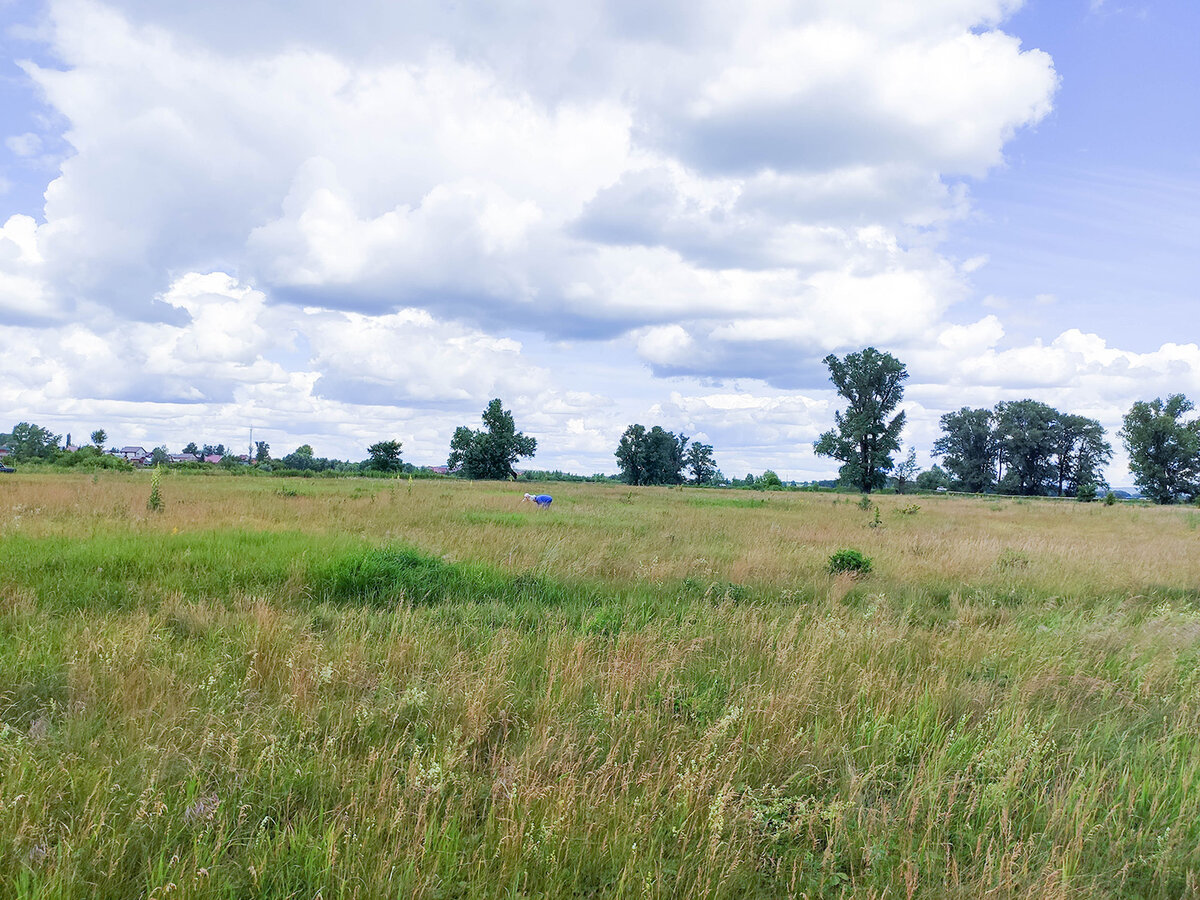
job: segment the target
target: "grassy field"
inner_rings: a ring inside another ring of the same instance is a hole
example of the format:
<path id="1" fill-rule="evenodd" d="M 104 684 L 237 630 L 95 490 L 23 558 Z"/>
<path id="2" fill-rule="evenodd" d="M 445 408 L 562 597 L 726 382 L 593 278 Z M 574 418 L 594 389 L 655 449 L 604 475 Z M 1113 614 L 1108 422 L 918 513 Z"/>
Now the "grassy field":
<path id="1" fill-rule="evenodd" d="M 552 510 L 532 510 L 515 484 L 164 476 L 162 512 L 147 511 L 149 474 L 7 475 L 0 487 L 0 897 L 1108 897 L 1200 897 L 1200 509 L 939 497 L 878 497 L 865 509 L 849 496 L 555 485 Z M 869 576 L 829 575 L 829 554 L 852 546 L 874 560 Z"/>

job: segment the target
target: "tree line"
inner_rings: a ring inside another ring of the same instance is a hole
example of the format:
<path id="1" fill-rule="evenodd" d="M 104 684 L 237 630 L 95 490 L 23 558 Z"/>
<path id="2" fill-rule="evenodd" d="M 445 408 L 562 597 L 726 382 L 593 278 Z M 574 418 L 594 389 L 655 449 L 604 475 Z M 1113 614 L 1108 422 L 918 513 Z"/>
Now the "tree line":
<path id="1" fill-rule="evenodd" d="M 916 476 L 918 488 L 935 484 L 963 491 L 1094 498 L 1107 484 L 1100 469 L 1112 459 L 1113 450 L 1099 421 L 1073 413 L 1065 413 L 1037 400 L 1025 399 L 998 403 L 993 409 L 967 407 L 941 416 L 942 435 L 934 442 L 933 453 L 946 465 Z M 840 480 L 867 493 L 885 486 L 890 472 L 901 487 L 915 472 L 915 453 L 897 464 L 891 455 L 900 451 L 900 434 L 906 421 L 904 411 L 895 412 L 902 398 L 907 367 L 889 353 L 870 347 L 841 359 L 831 354 L 824 359 L 838 394 L 849 402 L 846 409 L 835 413 L 835 428 L 822 434 L 814 444 L 815 453 L 841 461 Z M 1180 393 L 1167 398 L 1135 402 L 1124 418 L 1119 434 L 1128 453 L 1136 484 L 1146 496 L 1160 504 L 1195 499 L 1200 493 L 1200 419 L 1184 419 L 1195 407 Z"/>
<path id="2" fill-rule="evenodd" d="M 941 434 L 932 449 L 943 465 L 918 474 L 914 448 L 897 460 L 906 413 L 898 411 L 908 374 L 905 365 L 889 353 L 869 347 L 840 359 L 832 353 L 824 360 L 837 393 L 847 401 L 846 409 L 835 411 L 834 427 L 814 441 L 814 453 L 840 461 L 839 483 L 867 493 L 892 484 L 902 493 L 910 483 L 923 490 L 943 487 L 961 491 L 1089 498 L 1108 486 L 1101 471 L 1114 453 L 1098 420 L 1060 410 L 1032 399 L 999 402 L 991 409 L 966 407 L 940 416 Z M 1135 403 L 1124 417 L 1119 435 L 1128 453 L 1135 482 L 1145 495 L 1159 504 L 1195 499 L 1200 493 L 1200 418 L 1186 419 L 1195 406 L 1180 393 Z M 662 428 L 633 423 L 624 430 L 615 452 L 621 480 L 632 485 L 725 485 L 761 488 L 783 487 L 774 471 L 729 482 L 716 466 L 712 446 Z M 511 479 L 517 477 L 516 462 L 535 453 L 538 441 L 517 430 L 511 411 L 496 397 L 482 411 L 482 430 L 459 425 L 452 437 L 446 466 L 451 474 L 473 479 Z M 256 442 L 253 462 L 260 467 L 306 472 L 413 473 L 421 470 L 401 460 L 402 442 L 384 439 L 368 446 L 369 459 L 356 463 L 317 457 L 307 444 L 275 461 L 266 442 Z M 93 445 L 68 454 L 59 447 L 61 436 L 24 421 L 0 439 L 14 460 L 108 466 L 102 455 L 107 434 L 101 428 L 91 434 Z M 224 463 L 232 459 L 224 445 L 188 443 L 183 452 L 198 459 L 219 455 Z M 166 461 L 166 447 L 153 450 L 152 462 Z"/>

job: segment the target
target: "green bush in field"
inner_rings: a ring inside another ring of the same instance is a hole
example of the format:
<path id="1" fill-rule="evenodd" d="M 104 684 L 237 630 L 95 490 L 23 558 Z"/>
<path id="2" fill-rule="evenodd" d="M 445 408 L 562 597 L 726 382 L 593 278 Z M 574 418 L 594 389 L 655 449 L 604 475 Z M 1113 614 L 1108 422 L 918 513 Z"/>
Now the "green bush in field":
<path id="1" fill-rule="evenodd" d="M 828 571 L 832 574 L 850 573 L 855 574 L 868 574 L 872 568 L 872 560 L 856 549 L 842 549 L 831 555 L 828 562 Z"/>
<path id="2" fill-rule="evenodd" d="M 1113 506 L 1116 501 L 1116 497 L 1114 492 L 1110 490 L 1105 494 L 1104 501 L 1104 505 L 1109 506 Z"/>

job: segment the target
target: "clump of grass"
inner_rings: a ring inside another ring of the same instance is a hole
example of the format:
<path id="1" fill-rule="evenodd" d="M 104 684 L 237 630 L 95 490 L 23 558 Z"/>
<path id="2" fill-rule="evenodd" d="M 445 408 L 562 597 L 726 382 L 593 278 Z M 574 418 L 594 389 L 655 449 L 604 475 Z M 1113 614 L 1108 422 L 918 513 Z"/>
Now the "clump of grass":
<path id="1" fill-rule="evenodd" d="M 850 548 L 846 548 L 836 552 L 829 557 L 827 568 L 830 574 L 839 574 L 848 573 L 854 575 L 864 575 L 871 572 L 873 565 L 871 559 L 858 550 Z"/>

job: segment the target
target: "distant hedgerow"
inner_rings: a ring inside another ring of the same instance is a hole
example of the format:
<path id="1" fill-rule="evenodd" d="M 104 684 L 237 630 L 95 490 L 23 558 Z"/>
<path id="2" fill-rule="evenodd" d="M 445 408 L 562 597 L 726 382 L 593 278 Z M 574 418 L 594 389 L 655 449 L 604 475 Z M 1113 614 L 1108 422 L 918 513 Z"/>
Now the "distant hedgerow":
<path id="1" fill-rule="evenodd" d="M 848 573 L 857 575 L 870 573 L 872 566 L 872 560 L 856 549 L 842 549 L 831 555 L 828 562 L 828 571 L 832 574 Z"/>

